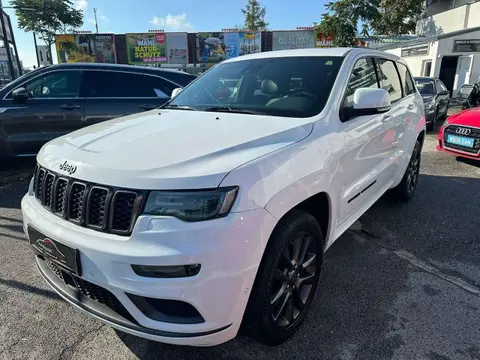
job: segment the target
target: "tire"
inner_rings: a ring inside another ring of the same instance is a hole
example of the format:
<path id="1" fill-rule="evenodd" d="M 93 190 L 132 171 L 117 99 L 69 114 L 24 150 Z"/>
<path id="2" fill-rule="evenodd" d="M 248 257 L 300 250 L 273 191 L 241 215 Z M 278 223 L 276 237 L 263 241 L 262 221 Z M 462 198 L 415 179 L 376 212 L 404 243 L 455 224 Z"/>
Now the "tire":
<path id="1" fill-rule="evenodd" d="M 433 117 L 433 121 L 431 123 L 426 126 L 427 131 L 432 131 L 434 130 L 436 126 L 436 122 L 438 114 L 438 108 L 437 108 Z"/>
<path id="2" fill-rule="evenodd" d="M 418 183 L 421 158 L 422 143 L 417 139 L 408 164 L 404 175 L 400 184 L 393 188 L 391 192 L 395 200 L 399 202 L 407 202 L 411 200 L 415 193 Z"/>
<path id="3" fill-rule="evenodd" d="M 323 250 L 324 240 L 320 226 L 313 216 L 301 210 L 292 210 L 279 223 L 272 234 L 265 250 L 251 293 L 243 323 L 243 328 L 250 337 L 266 345 L 274 346 L 282 343 L 292 336 L 303 323 L 316 291 L 318 284 L 323 261 Z M 300 253 L 304 252 L 303 261 Z M 298 263 L 304 263 L 300 267 Z M 291 271 L 291 275 L 287 270 Z"/>

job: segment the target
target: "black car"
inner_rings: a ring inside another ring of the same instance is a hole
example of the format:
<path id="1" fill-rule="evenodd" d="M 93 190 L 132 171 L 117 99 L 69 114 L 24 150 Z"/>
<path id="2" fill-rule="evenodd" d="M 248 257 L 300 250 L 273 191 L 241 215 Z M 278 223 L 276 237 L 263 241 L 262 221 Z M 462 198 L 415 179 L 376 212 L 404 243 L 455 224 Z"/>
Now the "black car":
<path id="1" fill-rule="evenodd" d="M 425 106 L 425 112 L 427 127 L 428 130 L 434 130 L 437 119 L 444 119 L 447 117 L 450 98 L 450 93 L 449 91 L 440 79 L 432 77 L 415 77 L 414 80 L 417 87 L 423 99 Z"/>
<path id="2" fill-rule="evenodd" d="M 54 138 L 83 127 L 117 117 L 157 108 L 169 100 L 173 89 L 187 86 L 196 76 L 179 71 L 136 66 L 105 64 L 88 64 L 79 63 L 47 66 L 28 73 L 8 84 L 0 90 L 0 157 L 30 155 L 36 154 L 42 145 Z"/>

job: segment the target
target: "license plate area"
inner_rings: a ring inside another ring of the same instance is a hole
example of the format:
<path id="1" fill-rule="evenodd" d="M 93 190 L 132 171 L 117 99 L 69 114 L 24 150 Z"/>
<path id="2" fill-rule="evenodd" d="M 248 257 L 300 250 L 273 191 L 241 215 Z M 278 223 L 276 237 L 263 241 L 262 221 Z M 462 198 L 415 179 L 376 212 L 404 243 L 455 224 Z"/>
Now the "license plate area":
<path id="1" fill-rule="evenodd" d="M 475 139 L 461 136 L 447 134 L 447 141 L 445 142 L 452 144 L 465 147 L 472 148 L 474 147 Z"/>
<path id="2" fill-rule="evenodd" d="M 53 262 L 62 268 L 78 276 L 81 276 L 80 258 L 78 249 L 75 249 L 61 243 L 51 238 L 46 236 L 39 231 L 28 225 L 28 234 L 30 243 L 36 252 L 45 258 Z"/>

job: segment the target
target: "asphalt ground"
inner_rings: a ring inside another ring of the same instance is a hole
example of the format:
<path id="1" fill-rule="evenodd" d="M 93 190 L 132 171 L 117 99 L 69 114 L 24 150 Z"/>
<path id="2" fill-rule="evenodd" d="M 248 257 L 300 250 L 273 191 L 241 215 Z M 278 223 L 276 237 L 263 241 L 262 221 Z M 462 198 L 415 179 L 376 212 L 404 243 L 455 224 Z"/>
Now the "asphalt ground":
<path id="1" fill-rule="evenodd" d="M 298 333 L 283 345 L 272 348 L 263 346 L 243 336 L 215 348 L 196 348 L 172 346 L 148 341 L 118 332 L 77 311 L 57 296 L 42 279 L 34 265 L 33 254 L 22 230 L 20 200 L 26 191 L 34 159 L 17 159 L 12 163 L 0 165 L 0 359 L 165 359 L 174 360 L 217 359 L 342 359 L 418 359 L 435 360 L 458 359 L 480 359 L 480 166 L 435 151 L 436 134 L 428 134 L 424 146 L 420 181 L 414 200 L 407 204 L 393 204 L 387 195 L 380 200 L 343 236 L 327 251 L 320 286 L 306 322 Z"/>

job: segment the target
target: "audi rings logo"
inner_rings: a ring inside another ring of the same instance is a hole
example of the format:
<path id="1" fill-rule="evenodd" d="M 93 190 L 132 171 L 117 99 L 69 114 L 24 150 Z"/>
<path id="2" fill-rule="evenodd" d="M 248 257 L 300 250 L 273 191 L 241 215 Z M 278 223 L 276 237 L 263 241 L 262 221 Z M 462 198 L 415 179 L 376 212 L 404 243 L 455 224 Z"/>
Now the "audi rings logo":
<path id="1" fill-rule="evenodd" d="M 464 135 L 469 135 L 471 133 L 471 129 L 465 128 L 457 128 L 456 131 L 457 134 Z"/>

